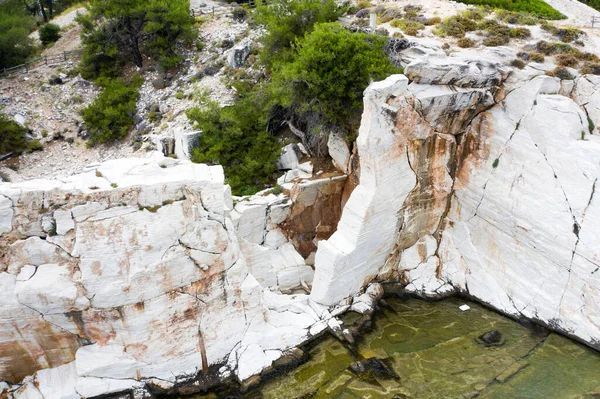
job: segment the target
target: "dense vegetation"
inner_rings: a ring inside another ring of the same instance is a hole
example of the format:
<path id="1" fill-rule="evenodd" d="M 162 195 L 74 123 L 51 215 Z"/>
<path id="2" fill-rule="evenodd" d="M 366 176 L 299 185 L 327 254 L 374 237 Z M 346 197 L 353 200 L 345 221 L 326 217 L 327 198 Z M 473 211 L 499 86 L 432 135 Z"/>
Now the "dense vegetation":
<path id="1" fill-rule="evenodd" d="M 51 23 L 47 23 L 42 26 L 39 30 L 39 37 L 42 44 L 46 46 L 57 41 L 60 37 L 60 28 L 58 25 Z"/>
<path id="2" fill-rule="evenodd" d="M 0 10 L 0 70 L 24 63 L 31 53 L 33 49 L 33 41 L 27 36 L 34 25 L 34 19 L 23 13 L 5 13 Z"/>
<path id="3" fill-rule="evenodd" d="M 193 151 L 193 162 L 219 163 L 224 167 L 228 182 L 236 194 L 248 194 L 263 188 L 273 180 L 275 169 L 274 161 L 280 152 L 276 134 L 281 126 L 292 124 L 310 138 L 320 136 L 327 127 L 341 128 L 349 135 L 355 134 L 362 109 L 362 93 L 371 80 L 378 80 L 398 71 L 383 51 L 388 39 L 377 35 L 350 32 L 336 23 L 325 22 L 338 16 L 333 3 L 310 0 L 285 0 L 281 3 L 258 6 L 256 20 L 263 22 L 267 32 L 263 39 L 264 49 L 259 60 L 267 67 L 268 74 L 263 81 L 253 86 L 247 82 L 236 81 L 234 85 L 240 95 L 239 101 L 232 106 L 220 109 L 213 103 L 188 110 L 187 115 L 202 131 L 199 147 Z M 309 150 L 314 153 L 313 148 L 305 143 Z"/>
<path id="4" fill-rule="evenodd" d="M 466 4 L 502 9 L 510 11 L 527 13 L 535 15 L 541 18 L 553 20 L 561 19 L 565 19 L 566 17 L 542 0 L 457 0 Z M 600 1 L 600 0 L 591 0 L 594 1 Z"/>
<path id="5" fill-rule="evenodd" d="M 132 124 L 136 108 L 136 102 L 139 96 L 138 90 L 142 83 L 142 78 L 136 75 L 128 85 L 121 79 L 115 79 L 101 78 L 96 83 L 103 86 L 103 90 L 93 103 L 83 110 L 83 119 L 90 135 L 90 144 L 105 143 L 115 140 L 124 138 L 127 134 Z"/>
<path id="6" fill-rule="evenodd" d="M 181 40 L 191 43 L 194 37 L 193 20 L 189 11 L 189 0 L 148 0 L 143 2 L 114 0 L 91 0 L 88 4 L 88 13 L 79 17 L 78 21 L 82 26 L 82 41 L 84 45 L 84 52 L 79 70 L 85 78 L 114 77 L 119 75 L 124 64 L 132 62 L 139 67 L 143 67 L 144 55 L 160 61 L 165 68 L 174 67 L 181 59 L 175 52 L 177 41 Z"/>
<path id="7" fill-rule="evenodd" d="M 12 152 L 15 153 L 19 153 L 23 151 L 27 148 L 27 142 L 24 135 L 27 133 L 27 129 L 10 119 L 4 114 L 0 113 L 0 155 Z"/>
<path id="8" fill-rule="evenodd" d="M 292 46 L 297 38 L 300 38 L 312 30 L 315 24 L 320 23 L 336 21 L 340 13 L 334 0 L 280 0 L 275 2 L 269 1 L 260 2 L 254 16 L 256 22 L 264 27 L 266 32 L 262 39 L 264 50 L 262 54 L 263 62 L 270 66 L 274 61 L 290 60 Z"/>

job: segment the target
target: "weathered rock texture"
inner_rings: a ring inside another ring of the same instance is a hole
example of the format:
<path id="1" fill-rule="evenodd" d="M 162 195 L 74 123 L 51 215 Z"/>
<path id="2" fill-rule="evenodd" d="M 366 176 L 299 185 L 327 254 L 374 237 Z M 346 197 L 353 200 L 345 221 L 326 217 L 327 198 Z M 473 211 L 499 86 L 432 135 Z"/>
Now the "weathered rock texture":
<path id="1" fill-rule="evenodd" d="M 500 87 L 508 74 L 504 68 L 490 63 L 453 61 L 424 63 L 417 61 L 405 68 L 413 83 L 400 74 L 373 84 L 365 91 L 365 108 L 357 144 L 361 162 L 360 185 L 355 189 L 345 207 L 337 230 L 329 240 L 320 243 L 316 256 L 316 271 L 311 295 L 317 302 L 329 305 L 356 294 L 372 280 L 403 282 L 406 291 L 428 297 L 439 297 L 454 292 L 466 293 L 510 315 L 535 319 L 600 349 L 600 230 L 600 200 L 595 192 L 600 174 L 600 139 L 594 133 L 594 123 L 600 122 L 597 93 L 600 82 L 597 77 L 583 76 L 571 84 L 544 75 L 529 79 L 513 79 Z"/>
<path id="2" fill-rule="evenodd" d="M 306 294 L 286 295 L 279 293 L 310 287 L 314 271 L 280 230 L 297 205 L 283 195 L 263 195 L 237 201 L 235 208 L 221 168 L 165 158 L 157 153 L 150 159 L 124 159 L 99 165 L 95 170 L 60 181 L 35 181 L 0 185 L 0 219 L 2 255 L 0 261 L 0 379 L 13 384 L 13 397 L 57 399 L 87 397 L 135 390 L 156 393 L 194 392 L 232 374 L 243 380 L 260 372 L 288 350 L 323 331 L 332 317 L 324 306 L 314 303 Z M 340 191 L 338 181 L 344 177 L 319 180 L 297 189 L 312 198 L 299 201 L 298 206 L 320 208 L 317 202 Z M 332 219 L 330 228 L 338 223 Z"/>

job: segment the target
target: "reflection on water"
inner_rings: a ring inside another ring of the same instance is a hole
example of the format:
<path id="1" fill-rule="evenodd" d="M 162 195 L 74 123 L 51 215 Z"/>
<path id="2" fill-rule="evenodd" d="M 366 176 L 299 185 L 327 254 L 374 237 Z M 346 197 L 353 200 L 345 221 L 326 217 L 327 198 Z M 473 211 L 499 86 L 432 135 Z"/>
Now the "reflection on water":
<path id="1" fill-rule="evenodd" d="M 365 332 L 354 355 L 347 347 L 332 337 L 326 338 L 309 350 L 309 361 L 266 382 L 252 392 L 231 395 L 239 398 L 290 399 L 311 398 L 315 399 L 412 398 L 424 399 L 451 398 L 580 398 L 584 399 L 600 398 L 600 353 L 561 336 L 528 329 L 512 320 L 470 302 L 471 311 L 461 312 L 458 308 L 465 300 L 449 299 L 438 302 L 428 302 L 412 299 L 387 299 L 391 308 L 376 316 L 373 330 Z M 350 369 L 351 363 L 370 358 L 377 358 L 382 362 L 370 362 L 386 369 L 357 374 Z M 487 345 L 477 338 L 490 330 L 497 330 L 502 336 L 499 344 Z M 228 397 L 224 394 L 208 393 L 191 397 L 195 399 L 207 399 Z M 348 314 L 346 322 L 352 322 L 352 316 Z"/>

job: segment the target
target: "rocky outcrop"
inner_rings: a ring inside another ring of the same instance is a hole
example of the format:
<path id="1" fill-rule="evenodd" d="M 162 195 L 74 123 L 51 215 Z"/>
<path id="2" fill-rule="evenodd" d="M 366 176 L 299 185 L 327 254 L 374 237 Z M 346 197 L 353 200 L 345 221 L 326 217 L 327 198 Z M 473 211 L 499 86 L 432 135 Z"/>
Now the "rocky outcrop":
<path id="1" fill-rule="evenodd" d="M 139 395 L 195 392 L 232 375 L 242 381 L 262 371 L 290 349 L 325 330 L 332 317 L 327 308 L 312 301 L 304 291 L 312 282 L 313 271 L 279 227 L 293 214 L 296 202 L 281 194 L 263 194 L 233 201 L 220 167 L 195 164 L 155 154 L 149 159 L 124 159 L 97 165 L 85 173 L 60 181 L 35 181 L 0 185 L 1 214 L 0 303 L 0 379 L 15 385 L 10 389 L 14 398 L 66 399 L 136 391 Z M 326 178 L 317 185 L 323 193 L 338 193 L 337 179 Z M 313 195 L 312 202 L 303 198 L 297 206 L 319 208 L 316 190 L 296 189 Z M 297 293 L 284 296 L 281 291 Z"/>
<path id="2" fill-rule="evenodd" d="M 600 237 L 594 221 L 599 208 L 595 187 L 600 176 L 599 139 L 595 134 L 598 104 L 596 93 L 599 81 L 594 77 L 583 76 L 571 84 L 544 75 L 528 79 L 512 78 L 508 90 L 498 87 L 509 75 L 501 66 L 452 60 L 443 64 L 414 62 L 405 69 L 412 81 L 399 75 L 371 85 L 365 93 L 365 109 L 357 143 L 361 164 L 360 182 L 344 208 L 338 229 L 330 239 L 320 244 L 316 256 L 316 270 L 311 298 L 328 305 L 357 294 L 369 281 L 399 281 L 406 291 L 426 297 L 439 297 L 454 292 L 465 293 L 510 315 L 534 319 L 597 348 L 600 337 L 598 310 L 600 282 L 598 278 Z"/>

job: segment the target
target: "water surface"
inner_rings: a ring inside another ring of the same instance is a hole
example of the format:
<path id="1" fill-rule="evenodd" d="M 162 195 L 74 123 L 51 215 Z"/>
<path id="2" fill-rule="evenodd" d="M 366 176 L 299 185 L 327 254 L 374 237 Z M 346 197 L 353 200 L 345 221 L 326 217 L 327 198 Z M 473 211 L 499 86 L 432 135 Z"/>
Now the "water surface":
<path id="1" fill-rule="evenodd" d="M 525 327 L 514 321 L 474 303 L 454 298 L 436 302 L 429 302 L 413 299 L 387 299 L 390 308 L 377 315 L 372 329 L 365 332 L 354 352 L 331 336 L 306 349 L 310 360 L 263 383 L 260 387 L 245 393 L 209 393 L 190 397 L 196 399 L 208 399 L 229 397 L 276 399 L 341 399 L 416 398 L 420 399 L 457 398 L 561 398 L 600 398 L 600 353 L 559 335 Z M 379 358 L 394 376 L 377 373 L 356 374 L 348 367 L 355 362 L 371 358 Z M 486 346 L 478 337 L 493 329 L 503 334 L 500 344 Z M 472 309 L 464 313 L 457 308 L 466 302 Z M 347 323 L 352 323 L 355 317 L 351 313 L 345 317 Z"/>

